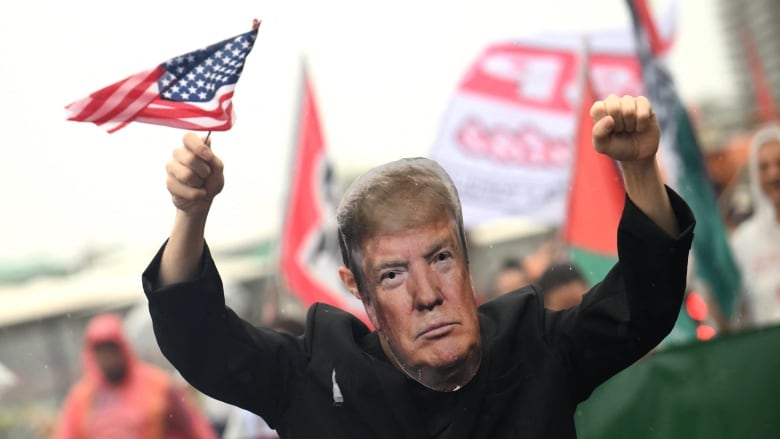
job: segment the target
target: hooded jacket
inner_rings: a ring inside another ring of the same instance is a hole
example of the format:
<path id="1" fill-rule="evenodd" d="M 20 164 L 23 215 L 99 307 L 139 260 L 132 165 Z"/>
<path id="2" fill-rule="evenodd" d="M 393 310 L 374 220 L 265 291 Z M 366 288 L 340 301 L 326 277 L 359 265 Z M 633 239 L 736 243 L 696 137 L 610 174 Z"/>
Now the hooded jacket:
<path id="1" fill-rule="evenodd" d="M 750 320 L 753 325 L 761 325 L 780 322 L 780 223 L 777 219 L 775 208 L 760 187 L 758 171 L 758 153 L 761 146 L 772 141 L 780 141 L 780 125 L 770 125 L 758 131 L 751 140 L 748 168 L 749 183 L 754 206 L 754 214 L 738 226 L 732 235 L 731 242 L 732 250 L 742 275 L 743 289 L 743 300 Z"/>
<path id="2" fill-rule="evenodd" d="M 168 374 L 137 359 L 125 337 L 120 317 L 112 314 L 105 314 L 93 318 L 87 326 L 82 353 L 83 376 L 71 389 L 66 399 L 54 437 L 58 439 L 114 438 L 143 439 L 174 438 L 211 439 L 216 437 L 206 419 L 190 404 L 182 391 L 175 386 Z M 125 363 L 126 373 L 119 383 L 111 383 L 106 380 L 95 356 L 94 347 L 102 342 L 112 342 L 118 346 Z"/>

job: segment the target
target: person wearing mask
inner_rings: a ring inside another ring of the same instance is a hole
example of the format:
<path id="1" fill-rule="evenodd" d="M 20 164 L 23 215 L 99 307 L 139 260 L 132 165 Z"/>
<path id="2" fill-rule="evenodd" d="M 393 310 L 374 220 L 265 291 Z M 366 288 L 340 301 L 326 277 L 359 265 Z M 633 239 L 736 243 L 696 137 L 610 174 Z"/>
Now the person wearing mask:
<path id="1" fill-rule="evenodd" d="M 478 306 L 471 277 L 460 201 L 451 178 L 437 162 L 424 158 L 401 159 L 375 167 L 356 179 L 345 192 L 336 212 L 343 265 L 337 269 L 344 286 L 362 302 L 373 329 L 349 313 L 321 303 L 309 307 L 304 335 L 296 336 L 252 325 L 226 307 L 220 277 L 203 235 L 212 200 L 224 187 L 223 163 L 199 136 L 188 132 L 167 166 L 169 189 L 176 211 L 172 233 L 141 276 L 160 348 L 188 381 L 202 392 L 260 415 L 283 438 L 575 438 L 574 410 L 596 387 L 646 354 L 672 330 L 683 299 L 694 218 L 683 199 L 664 186 L 656 159 L 660 134 L 657 120 L 646 97 L 613 96 L 592 106 L 594 148 L 621 163 L 626 191 L 625 206 L 618 231 L 619 262 L 578 306 L 557 312 L 544 309 L 542 293 L 531 285 Z"/>

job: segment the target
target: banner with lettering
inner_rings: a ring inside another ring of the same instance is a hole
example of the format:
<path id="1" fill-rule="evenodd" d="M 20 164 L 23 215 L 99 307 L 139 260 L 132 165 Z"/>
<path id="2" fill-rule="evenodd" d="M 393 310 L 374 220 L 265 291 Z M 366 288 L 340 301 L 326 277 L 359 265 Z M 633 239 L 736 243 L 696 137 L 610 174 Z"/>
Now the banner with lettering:
<path id="1" fill-rule="evenodd" d="M 460 193 L 467 228 L 503 216 L 519 216 L 539 223 L 556 227 L 561 224 L 569 189 L 579 98 L 577 66 L 586 36 L 580 33 L 550 33 L 489 45 L 477 58 L 467 70 L 450 103 L 431 154 L 451 175 Z M 591 63 L 590 75 L 598 99 L 610 94 L 642 94 L 642 84 L 638 61 L 635 54 L 632 34 L 627 29 L 622 31 L 606 31 L 587 35 Z"/>

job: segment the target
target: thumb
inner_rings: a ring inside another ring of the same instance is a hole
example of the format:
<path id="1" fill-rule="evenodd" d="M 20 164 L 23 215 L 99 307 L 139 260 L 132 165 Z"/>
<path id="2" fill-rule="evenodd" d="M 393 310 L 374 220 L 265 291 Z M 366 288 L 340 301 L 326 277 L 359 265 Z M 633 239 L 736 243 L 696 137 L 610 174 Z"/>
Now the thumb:
<path id="1" fill-rule="evenodd" d="M 611 134 L 613 133 L 615 122 L 611 116 L 606 116 L 596 121 L 592 129 L 594 147 L 598 152 L 603 153 L 608 149 Z"/>

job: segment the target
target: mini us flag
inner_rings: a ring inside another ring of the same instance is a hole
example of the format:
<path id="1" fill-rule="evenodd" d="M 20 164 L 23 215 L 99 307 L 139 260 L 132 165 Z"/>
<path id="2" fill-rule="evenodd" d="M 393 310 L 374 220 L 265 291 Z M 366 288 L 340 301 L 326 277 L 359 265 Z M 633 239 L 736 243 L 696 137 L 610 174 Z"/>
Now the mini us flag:
<path id="1" fill-rule="evenodd" d="M 93 93 L 66 106 L 67 120 L 91 122 L 111 133 L 115 132 L 133 121 L 193 130 L 225 131 L 232 127 L 235 117 L 232 101 L 235 87 L 244 67 L 246 58 L 253 48 L 260 22 L 254 19 L 252 30 L 192 52 L 172 58 L 149 70 L 137 73 Z"/>

